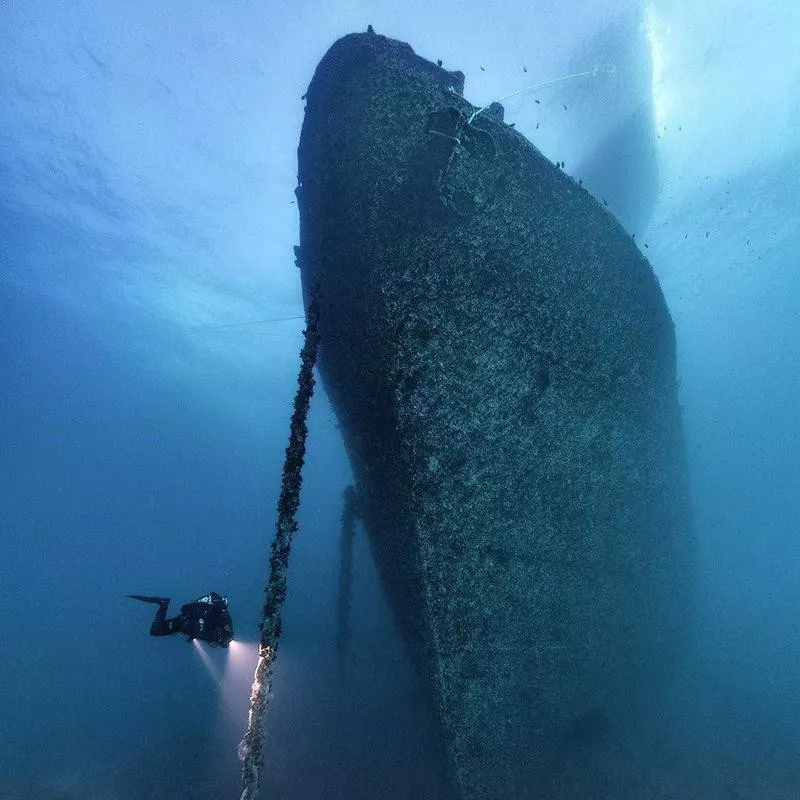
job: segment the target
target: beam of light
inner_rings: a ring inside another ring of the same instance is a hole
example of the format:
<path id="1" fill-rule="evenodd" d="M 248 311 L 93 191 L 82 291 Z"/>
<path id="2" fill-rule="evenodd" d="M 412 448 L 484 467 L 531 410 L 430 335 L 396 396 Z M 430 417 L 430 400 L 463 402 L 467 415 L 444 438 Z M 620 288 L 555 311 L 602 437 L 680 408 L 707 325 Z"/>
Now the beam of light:
<path id="1" fill-rule="evenodd" d="M 249 686 L 257 659 L 257 642 L 244 642 L 236 640 L 231 643 L 227 653 L 222 689 L 221 703 L 226 717 L 237 715 L 239 720 L 245 715 L 247 708 L 247 697 L 245 687 Z"/>
<path id="2" fill-rule="evenodd" d="M 196 651 L 199 655 L 202 662 L 208 671 L 213 680 L 218 684 L 221 682 L 222 678 L 219 668 L 212 660 L 210 655 L 204 648 L 198 640 L 194 639 L 192 642 Z"/>
<path id="3" fill-rule="evenodd" d="M 238 742 L 241 738 L 241 720 L 247 716 L 249 698 L 248 692 L 257 658 L 257 646 L 255 642 L 244 642 L 234 639 L 225 654 L 224 670 L 220 687 L 218 717 L 218 733 L 220 746 L 233 757 Z"/>
<path id="4" fill-rule="evenodd" d="M 214 741 L 213 752 L 217 753 L 216 762 L 221 774 L 229 774 L 231 783 L 235 783 L 237 777 L 241 780 L 243 765 L 241 759 L 242 721 L 249 718 L 249 704 L 258 656 L 258 642 L 235 640 L 223 654 L 221 662 L 223 676 L 219 688 L 217 715 L 213 730 Z M 291 704 L 297 702 L 298 692 L 303 691 L 305 685 L 301 679 L 298 683 L 296 677 L 301 667 L 296 655 L 290 648 L 282 648 L 280 669 L 282 694 L 285 702 Z"/>
<path id="5" fill-rule="evenodd" d="M 250 668 L 256 659 L 257 645 L 255 642 L 245 642 L 237 640 L 232 640 L 228 649 L 228 656 L 226 666 L 226 678 L 229 671 L 234 671 L 239 672 L 244 668 Z"/>
<path id="6" fill-rule="evenodd" d="M 650 51 L 652 70 L 651 87 L 655 126 L 658 131 L 662 130 L 667 123 L 668 97 L 665 81 L 665 33 L 664 26 L 659 19 L 653 4 L 649 3 L 645 9 L 644 28 Z"/>
<path id="7" fill-rule="evenodd" d="M 256 660 L 256 642 L 232 641 L 228 649 L 209 648 L 205 643 L 201 646 L 217 667 L 222 679 L 215 685 L 217 703 L 214 722 L 207 730 L 210 752 L 215 753 L 213 771 L 220 780 L 234 788 L 240 782 L 241 766 L 237 752 L 237 746 L 242 737 L 242 722 L 247 716 L 250 685 Z M 230 797 L 239 797 L 235 790 Z"/>
<path id="8" fill-rule="evenodd" d="M 220 716 L 226 723 L 234 719 L 236 723 L 238 739 L 241 739 L 241 720 L 248 715 L 249 694 L 252 690 L 252 685 L 259 657 L 259 647 L 257 642 L 243 642 L 238 640 L 233 642 L 227 651 L 223 677 L 220 686 Z M 294 685 L 291 676 L 299 669 L 294 655 L 291 650 L 282 652 L 282 680 L 287 692 L 292 692 Z"/>

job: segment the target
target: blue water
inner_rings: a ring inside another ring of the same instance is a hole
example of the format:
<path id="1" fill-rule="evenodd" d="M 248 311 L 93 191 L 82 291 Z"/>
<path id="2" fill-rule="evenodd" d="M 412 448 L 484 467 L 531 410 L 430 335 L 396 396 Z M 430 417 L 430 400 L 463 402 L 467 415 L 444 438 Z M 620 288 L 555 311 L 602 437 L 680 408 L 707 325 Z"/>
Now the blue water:
<path id="1" fill-rule="evenodd" d="M 657 767 L 676 798 L 800 798 L 800 548 L 800 388 L 800 218 L 797 214 L 800 8 L 795 3 L 703 2 L 547 2 L 535 7 L 500 0 L 454 10 L 450 4 L 298 3 L 284 13 L 264 4 L 141 3 L 112 11 L 97 0 L 0 7 L 0 524 L 0 587 L 5 604 L 0 692 L 0 798 L 110 800 L 238 796 L 237 744 L 244 729 L 253 651 L 200 653 L 182 640 L 148 638 L 150 608 L 124 598 L 130 592 L 171 595 L 177 605 L 211 590 L 227 593 L 241 642 L 255 642 L 303 324 L 300 288 L 292 253 L 298 227 L 293 191 L 303 94 L 319 58 L 339 35 L 368 26 L 409 43 L 423 56 L 467 73 L 465 95 L 479 105 L 539 81 L 600 67 L 595 76 L 568 80 L 506 102 L 506 119 L 578 179 L 631 107 L 645 104 L 651 128 L 627 143 L 658 188 L 654 195 L 629 198 L 629 180 L 597 168 L 598 186 L 630 221 L 660 280 L 676 325 L 679 373 L 698 533 L 698 622 L 687 668 L 693 688 L 675 700 L 694 759 Z M 351 648 L 344 677 L 337 670 L 335 643 L 342 493 L 352 480 L 334 415 L 322 390 L 313 399 L 300 528 L 292 555 L 284 634 L 268 727 L 265 798 L 445 797 L 438 736 L 380 590 L 362 530 L 355 539 Z M 622 11 L 638 20 L 625 36 L 610 36 Z"/>

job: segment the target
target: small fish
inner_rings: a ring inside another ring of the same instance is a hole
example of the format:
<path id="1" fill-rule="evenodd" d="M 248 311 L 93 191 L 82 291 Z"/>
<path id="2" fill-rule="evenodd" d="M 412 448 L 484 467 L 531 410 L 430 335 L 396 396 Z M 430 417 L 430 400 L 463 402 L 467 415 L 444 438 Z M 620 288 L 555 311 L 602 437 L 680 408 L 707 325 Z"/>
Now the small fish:
<path id="1" fill-rule="evenodd" d="M 607 200 L 604 198 L 602 198 L 603 204 L 607 207 L 608 205 Z"/>
<path id="2" fill-rule="evenodd" d="M 649 247 L 647 243 L 644 243 L 644 247 L 648 249 L 649 249 Z"/>
<path id="3" fill-rule="evenodd" d="M 437 59 L 437 66 L 441 67 L 442 65 L 442 61 L 441 59 Z"/>
<path id="4" fill-rule="evenodd" d="M 537 131 L 539 128 L 539 124 L 537 121 L 536 127 Z"/>
<path id="5" fill-rule="evenodd" d="M 562 104 L 565 111 L 567 110 L 567 106 L 566 104 Z"/>
<path id="6" fill-rule="evenodd" d="M 484 71 L 485 73 L 485 67 L 481 65 L 480 67 L 481 71 Z"/>
<path id="7" fill-rule="evenodd" d="M 535 99 L 535 102 L 536 104 L 540 104 L 541 102 L 539 99 Z"/>
<path id="8" fill-rule="evenodd" d="M 524 64 L 523 66 L 523 70 L 526 74 L 528 72 L 527 68 Z"/>

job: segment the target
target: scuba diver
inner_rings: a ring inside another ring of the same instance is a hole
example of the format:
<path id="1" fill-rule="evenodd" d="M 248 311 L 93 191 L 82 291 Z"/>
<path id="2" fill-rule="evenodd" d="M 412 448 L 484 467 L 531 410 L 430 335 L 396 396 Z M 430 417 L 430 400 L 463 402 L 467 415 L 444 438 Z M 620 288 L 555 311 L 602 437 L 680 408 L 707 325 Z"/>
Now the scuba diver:
<path id="1" fill-rule="evenodd" d="M 199 639 L 212 645 L 227 648 L 234 637 L 232 620 L 228 610 L 228 598 L 212 592 L 180 607 L 182 612 L 177 616 L 167 619 L 166 614 L 171 598 L 137 595 L 126 595 L 133 599 L 158 605 L 150 630 L 151 636 L 166 636 L 178 633 L 186 634 L 190 642 L 195 639 Z"/>

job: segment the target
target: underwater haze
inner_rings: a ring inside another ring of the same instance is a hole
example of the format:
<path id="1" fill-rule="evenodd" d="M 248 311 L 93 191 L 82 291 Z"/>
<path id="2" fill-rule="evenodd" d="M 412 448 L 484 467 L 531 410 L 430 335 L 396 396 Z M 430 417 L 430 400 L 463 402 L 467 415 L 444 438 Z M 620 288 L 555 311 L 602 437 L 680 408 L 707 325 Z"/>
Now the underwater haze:
<path id="1" fill-rule="evenodd" d="M 0 688 L 0 797 L 16 800 L 182 800 L 239 796 L 238 744 L 244 732 L 283 460 L 302 344 L 303 300 L 292 248 L 298 243 L 296 172 L 304 94 L 318 62 L 337 37 L 366 28 L 409 43 L 420 56 L 466 74 L 464 96 L 478 107 L 502 98 L 508 122 L 615 213 L 654 267 L 675 324 L 680 388 L 696 528 L 695 617 L 687 623 L 687 652 L 664 717 L 680 735 L 646 765 L 653 797 L 681 800 L 800 799 L 800 215 L 796 209 L 800 170 L 800 4 L 792 0 L 577 0 L 445 2 L 192 2 L 109 4 L 94 0 L 0 3 L 0 581 L 6 606 Z M 334 413 L 320 384 L 312 401 L 302 497 L 265 746 L 264 798 L 451 798 L 440 735 L 390 612 L 361 526 L 354 539 L 348 645 L 343 666 L 336 654 L 343 496 L 353 479 Z M 227 651 L 148 634 L 153 608 L 126 598 L 131 593 L 172 597 L 173 609 L 212 590 L 228 595 L 238 641 Z M 597 797 L 625 798 L 625 788 L 608 786 Z"/>

